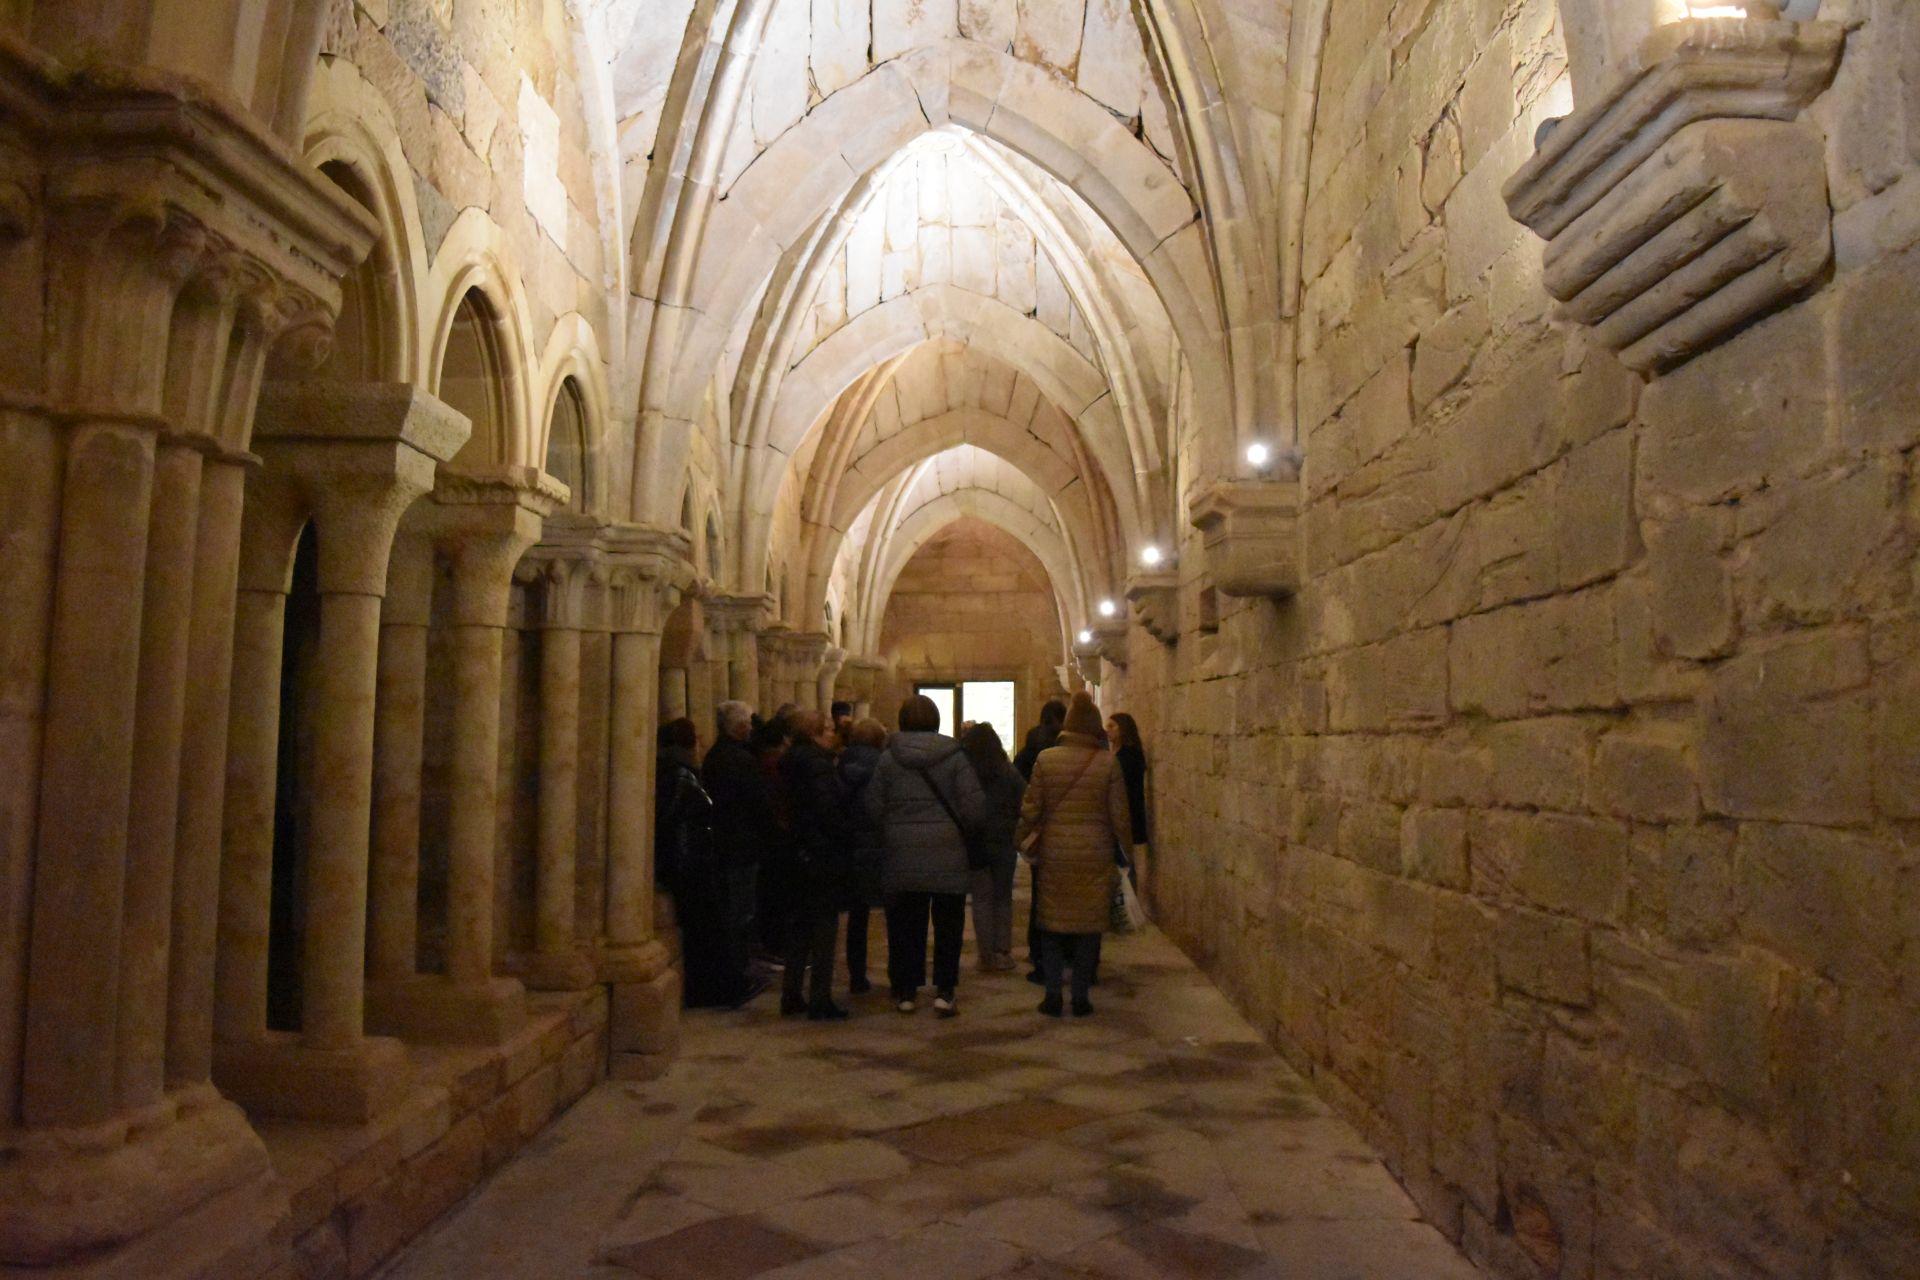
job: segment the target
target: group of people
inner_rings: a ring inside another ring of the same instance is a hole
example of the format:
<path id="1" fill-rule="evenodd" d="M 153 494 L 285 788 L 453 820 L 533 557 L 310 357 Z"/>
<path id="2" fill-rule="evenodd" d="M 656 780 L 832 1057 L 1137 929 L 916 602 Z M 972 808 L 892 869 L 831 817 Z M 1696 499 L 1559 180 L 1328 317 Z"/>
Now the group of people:
<path id="1" fill-rule="evenodd" d="M 872 912 L 884 911 L 891 997 L 900 1013 L 916 1012 L 931 975 L 935 1013 L 955 1016 L 967 902 L 972 900 L 980 968 L 989 972 L 1015 969 L 1013 892 L 1019 859 L 1032 865 L 1035 885 L 1026 937 L 1031 980 L 1045 987 L 1040 1013 L 1063 1017 L 1071 972 L 1071 1009 L 1089 1015 L 1103 936 L 1146 842 L 1145 757 L 1136 723 L 1123 712 L 1104 722 L 1085 692 L 1051 703 L 1012 760 L 991 724 L 968 724 L 957 739 L 941 733 L 938 707 L 923 695 L 906 700 L 893 735 L 876 719 L 853 719 L 849 705 L 836 702 L 830 713 L 790 706 L 763 720 L 741 701 L 720 704 L 715 742 L 700 762 L 698 728 L 684 717 L 661 727 L 656 815 L 656 875 L 679 911 L 688 1006 L 738 1007 L 755 998 L 782 971 L 781 1013 L 831 1021 L 850 1016 L 834 998 L 836 945 L 845 916 L 847 990 L 869 992 L 868 957 Z"/>

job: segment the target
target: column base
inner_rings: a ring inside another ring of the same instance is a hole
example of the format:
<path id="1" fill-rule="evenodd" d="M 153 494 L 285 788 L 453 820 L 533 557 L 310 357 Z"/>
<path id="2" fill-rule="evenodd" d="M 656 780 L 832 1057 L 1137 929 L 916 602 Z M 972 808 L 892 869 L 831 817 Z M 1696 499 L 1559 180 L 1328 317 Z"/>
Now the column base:
<path id="1" fill-rule="evenodd" d="M 581 950 L 550 953 L 535 953 L 526 957 L 524 971 L 520 977 L 526 989 L 536 991 L 580 991 L 596 984 L 598 978 L 593 961 Z"/>
<path id="2" fill-rule="evenodd" d="M 671 967 L 671 952 L 657 939 L 642 943 L 632 944 L 607 944 L 599 955 L 597 968 L 600 981 L 614 983 L 637 983 L 651 981 Z"/>
<path id="3" fill-rule="evenodd" d="M 609 1013 L 610 1058 L 609 1075 L 616 1079 L 651 1079 L 665 1074 L 680 1046 L 680 1018 L 684 988 L 680 971 L 668 968 L 646 982 L 618 982 L 612 985 Z"/>
<path id="4" fill-rule="evenodd" d="M 218 1276 L 246 1280 L 278 1274 L 288 1255 L 288 1201 L 265 1149 L 240 1108 L 205 1086 L 176 1095 L 132 1124 L 124 1120 L 83 1130 L 11 1131 L 0 1142 L 0 1271 L 66 1280 L 102 1280 L 130 1276 L 172 1280 Z"/>
<path id="5" fill-rule="evenodd" d="M 412 1064 L 404 1045 L 394 1040 L 370 1035 L 348 1049 L 325 1049 L 308 1046 L 296 1033 L 271 1033 L 259 1041 L 217 1043 L 213 1073 L 222 1091 L 251 1113 L 285 1119 L 363 1124 L 402 1101 L 412 1082 Z"/>
<path id="6" fill-rule="evenodd" d="M 369 983 L 366 993 L 366 1018 L 369 1029 L 419 1043 L 500 1044 L 521 1030 L 526 1022 L 525 988 L 516 979 L 497 977 L 480 982 L 454 982 L 440 975 L 423 975 L 408 979 Z"/>

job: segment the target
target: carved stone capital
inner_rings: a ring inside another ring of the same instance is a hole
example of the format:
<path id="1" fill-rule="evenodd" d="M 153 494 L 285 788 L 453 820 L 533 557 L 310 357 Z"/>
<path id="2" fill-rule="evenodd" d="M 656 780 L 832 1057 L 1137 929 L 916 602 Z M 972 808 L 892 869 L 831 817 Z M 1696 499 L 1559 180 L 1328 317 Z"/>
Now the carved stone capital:
<path id="1" fill-rule="evenodd" d="M 1218 590 L 1230 596 L 1288 598 L 1298 590 L 1300 580 L 1298 530 L 1300 487 L 1297 480 L 1247 481 L 1222 482 L 1195 495 L 1189 509 L 1190 522 L 1201 531 L 1210 579 Z"/>
<path id="2" fill-rule="evenodd" d="M 651 526 L 618 524 L 609 526 L 603 536 L 608 577 L 608 623 L 613 632 L 659 634 L 693 578 L 689 541 L 684 532 Z"/>
<path id="3" fill-rule="evenodd" d="M 717 636 L 756 632 L 760 630 L 772 605 L 771 598 L 764 594 L 734 595 L 716 593 L 707 597 L 704 604 L 706 619 L 711 633 Z"/>
<path id="4" fill-rule="evenodd" d="M 380 595 L 385 591 L 388 557 L 399 522 L 414 501 L 434 487 L 437 464 L 454 455 L 471 429 L 466 418 L 420 388 L 406 384 L 272 383 L 261 390 L 255 439 L 265 466 L 294 485 L 317 522 L 322 590 Z"/>
<path id="5" fill-rule="evenodd" d="M 49 331 L 59 338 L 47 361 L 47 395 L 116 412 L 155 412 L 168 376 L 173 303 L 185 288 L 235 294 L 243 323 L 270 339 L 293 327 L 324 334 L 340 308 L 340 278 L 366 255 L 378 233 L 374 218 L 336 186 L 315 173 L 244 112 L 189 80 L 133 68 L 115 68 L 111 75 L 62 73 L 14 41 L 0 42 L 0 92 L 9 128 L 7 158 L 0 166 L 0 234 L 43 238 Z M 223 441 L 231 448 L 246 447 L 244 438 Z M 250 414 L 226 419 L 243 425 Z"/>
<path id="6" fill-rule="evenodd" d="M 1128 580 L 1125 594 L 1132 607 L 1134 617 L 1152 635 L 1163 643 L 1176 644 L 1179 637 L 1178 592 L 1179 579 L 1177 573 L 1169 571 L 1136 574 Z"/>
<path id="7" fill-rule="evenodd" d="M 502 467 L 479 471 L 457 471 L 442 465 L 421 522 L 453 564 L 453 617 L 459 625 L 501 626 L 505 624 L 513 573 L 524 553 L 540 539 L 543 519 L 566 499 L 566 487 L 530 467 Z"/>
<path id="8" fill-rule="evenodd" d="M 1831 227 L 1822 139 L 1798 115 L 1833 80 L 1844 40 L 1838 24 L 1751 19 L 1693 19 L 1657 29 L 1620 83 L 1598 101 L 1553 124 L 1530 159 L 1503 189 L 1510 214 L 1546 240 L 1545 284 L 1568 318 L 1594 328 L 1596 337 L 1632 368 L 1655 371 L 1683 362 L 1748 322 L 1819 282 L 1832 259 Z"/>

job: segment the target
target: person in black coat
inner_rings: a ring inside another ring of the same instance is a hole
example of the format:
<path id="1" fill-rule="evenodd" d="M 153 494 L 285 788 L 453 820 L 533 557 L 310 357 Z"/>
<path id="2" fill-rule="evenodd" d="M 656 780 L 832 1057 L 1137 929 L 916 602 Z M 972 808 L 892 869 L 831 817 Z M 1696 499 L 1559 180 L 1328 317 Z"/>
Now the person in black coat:
<path id="1" fill-rule="evenodd" d="M 753 730 L 752 710 L 743 702 L 727 701 L 717 707 L 718 738 L 703 762 L 701 778 L 714 806 L 713 821 L 714 856 L 725 880 L 725 930 L 730 958 L 744 973 L 750 965 L 756 928 L 758 872 L 763 855 L 779 845 L 780 833 L 775 801 L 764 770 L 747 742 Z"/>
<path id="2" fill-rule="evenodd" d="M 791 714 L 787 723 L 793 738 L 779 765 L 787 796 L 790 822 L 789 931 L 785 962 L 782 1014 L 806 1013 L 813 1020 L 843 1020 L 849 1013 L 832 1001 L 832 976 L 839 915 L 848 897 L 852 880 L 853 833 L 846 810 L 846 798 L 833 758 L 834 733 L 821 712 L 802 709 Z"/>
<path id="3" fill-rule="evenodd" d="M 878 720 L 867 718 L 853 723 L 837 766 L 853 830 L 853 878 L 847 904 L 846 949 L 850 993 L 863 994 L 871 990 L 868 969 L 869 936 L 872 910 L 886 906 L 882 878 L 884 848 L 880 827 L 867 812 L 864 801 L 866 787 L 873 778 L 888 738 L 884 727 Z"/>
<path id="4" fill-rule="evenodd" d="M 712 825 L 714 806 L 693 764 L 698 734 L 692 720 L 682 718 L 665 724 L 659 732 L 656 788 L 655 877 L 663 889 L 672 894 L 681 927 L 685 977 L 684 1002 L 689 1007 L 739 1007 L 763 989 L 766 982 L 753 980 L 735 954 L 728 933 L 727 877 L 715 853 Z"/>
<path id="5" fill-rule="evenodd" d="M 1056 745 L 1066 714 L 1066 705 L 1058 699 L 1051 699 L 1043 705 L 1039 724 L 1029 731 L 1024 740 L 1022 748 L 1012 761 L 1024 779 L 1030 780 L 1039 753 Z"/>

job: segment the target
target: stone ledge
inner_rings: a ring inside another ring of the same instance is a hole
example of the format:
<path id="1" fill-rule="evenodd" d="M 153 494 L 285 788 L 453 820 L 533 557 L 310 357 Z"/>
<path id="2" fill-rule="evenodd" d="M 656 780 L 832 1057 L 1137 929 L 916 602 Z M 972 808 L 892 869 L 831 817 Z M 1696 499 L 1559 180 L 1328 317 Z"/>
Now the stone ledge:
<path id="1" fill-rule="evenodd" d="M 531 996 L 528 1026 L 509 1043 L 497 1046 L 429 1046 L 412 1048 L 416 1084 L 398 1104 L 363 1126 L 261 1121 L 256 1126 L 292 1202 L 293 1274 L 308 1280 L 342 1280 L 367 1274 L 461 1199 L 605 1075 L 608 1004 L 604 987 L 585 991 Z"/>
<path id="2" fill-rule="evenodd" d="M 1125 594 L 1132 607 L 1135 620 L 1155 638 L 1165 644 L 1176 644 L 1179 638 L 1178 575 L 1171 571 L 1139 573 L 1128 580 Z"/>

